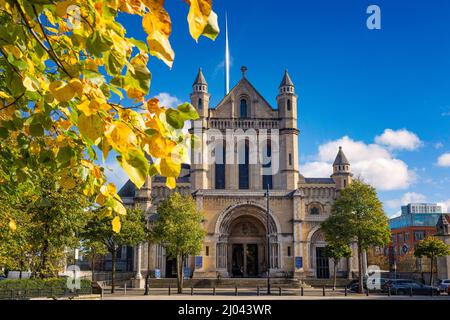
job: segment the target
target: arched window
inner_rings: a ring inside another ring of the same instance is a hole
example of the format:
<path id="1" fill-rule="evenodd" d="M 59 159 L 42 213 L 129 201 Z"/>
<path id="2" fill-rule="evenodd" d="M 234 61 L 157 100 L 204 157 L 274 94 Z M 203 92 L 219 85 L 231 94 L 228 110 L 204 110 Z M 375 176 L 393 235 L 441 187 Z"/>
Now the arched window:
<path id="1" fill-rule="evenodd" d="M 320 211 L 318 207 L 311 207 L 309 211 L 310 215 L 319 215 L 320 213 Z"/>
<path id="2" fill-rule="evenodd" d="M 223 146 L 217 145 L 215 151 L 215 189 L 225 189 L 225 162 L 226 148 L 224 143 Z"/>
<path id="3" fill-rule="evenodd" d="M 264 159 L 263 160 L 263 165 L 262 163 L 263 171 L 262 184 L 263 190 L 267 188 L 272 189 L 273 187 L 273 181 L 271 171 L 271 155 L 272 157 L 271 141 L 267 139 L 266 149 L 263 155 Z"/>
<path id="4" fill-rule="evenodd" d="M 248 111 L 247 100 L 243 99 L 241 99 L 240 104 L 240 117 L 243 118 L 247 118 L 248 116 Z"/>
<path id="5" fill-rule="evenodd" d="M 248 140 L 246 140 L 245 143 L 240 143 L 239 148 L 239 153 L 238 157 L 239 163 L 238 167 L 239 173 L 239 189 L 249 189 L 249 147 Z"/>
<path id="6" fill-rule="evenodd" d="M 291 111 L 291 101 L 289 98 L 287 101 L 287 111 Z"/>
<path id="7" fill-rule="evenodd" d="M 198 101 L 198 109 L 202 109 L 203 107 L 203 102 L 201 98 L 199 98 Z"/>

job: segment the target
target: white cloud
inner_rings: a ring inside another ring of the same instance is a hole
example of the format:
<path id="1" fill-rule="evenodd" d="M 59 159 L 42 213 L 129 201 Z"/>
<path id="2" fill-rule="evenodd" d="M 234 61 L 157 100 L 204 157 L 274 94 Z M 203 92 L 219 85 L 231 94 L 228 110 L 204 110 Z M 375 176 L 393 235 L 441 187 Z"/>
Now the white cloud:
<path id="1" fill-rule="evenodd" d="M 439 142 L 438 142 L 434 144 L 434 148 L 436 149 L 440 149 L 444 147 L 443 143 Z"/>
<path id="2" fill-rule="evenodd" d="M 450 116 L 450 111 L 448 112 L 443 112 L 442 111 L 441 116 L 446 117 L 446 116 Z"/>
<path id="3" fill-rule="evenodd" d="M 175 108 L 179 105 L 183 103 L 181 100 L 176 97 L 171 95 L 168 93 L 162 92 L 155 96 L 159 101 L 159 105 L 168 108 Z"/>
<path id="4" fill-rule="evenodd" d="M 377 144 L 367 144 L 361 141 L 356 141 L 346 136 L 339 139 L 328 142 L 320 146 L 315 161 L 308 162 L 301 167 L 301 172 L 307 177 L 325 177 L 330 176 L 332 169 L 332 164 L 338 151 L 338 147 L 342 146 L 344 152 L 350 162 L 352 171 L 356 177 L 361 176 L 364 180 L 380 190 L 395 190 L 408 188 L 414 181 L 416 177 L 415 173 L 409 169 L 407 164 L 401 160 L 395 159 L 388 149 Z"/>
<path id="5" fill-rule="evenodd" d="M 386 206 L 390 208 L 398 208 L 402 206 L 402 205 L 406 205 L 410 203 L 417 203 L 426 202 L 428 198 L 424 195 L 420 193 L 412 192 L 407 192 L 399 199 L 395 199 L 389 200 L 385 202 Z"/>
<path id="6" fill-rule="evenodd" d="M 375 142 L 380 145 L 385 145 L 391 149 L 404 150 L 410 150 L 410 151 L 418 149 L 423 143 L 416 134 L 405 129 L 396 130 L 389 129 L 385 129 L 382 135 L 375 137 Z"/>
<path id="7" fill-rule="evenodd" d="M 450 167 L 450 153 L 444 153 L 439 157 L 437 162 L 438 166 L 445 167 Z"/>
<path id="8" fill-rule="evenodd" d="M 441 206 L 442 206 L 442 209 L 444 213 L 449 213 L 450 211 L 450 199 L 447 200 L 442 202 L 436 203 Z"/>

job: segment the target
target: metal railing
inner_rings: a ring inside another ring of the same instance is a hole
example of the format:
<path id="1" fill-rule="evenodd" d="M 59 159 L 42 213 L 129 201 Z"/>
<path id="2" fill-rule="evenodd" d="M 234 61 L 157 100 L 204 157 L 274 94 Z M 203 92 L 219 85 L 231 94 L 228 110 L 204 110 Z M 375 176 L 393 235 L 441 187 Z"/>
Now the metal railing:
<path id="1" fill-rule="evenodd" d="M 0 289 L 0 300 L 28 300 L 34 298 L 51 298 L 56 299 L 65 297 L 71 299 L 69 298 L 74 297 L 82 295 L 92 294 L 92 287 L 83 288 L 73 291 L 66 287 L 55 288 L 38 288 L 26 289 L 28 288 L 20 289 Z"/>

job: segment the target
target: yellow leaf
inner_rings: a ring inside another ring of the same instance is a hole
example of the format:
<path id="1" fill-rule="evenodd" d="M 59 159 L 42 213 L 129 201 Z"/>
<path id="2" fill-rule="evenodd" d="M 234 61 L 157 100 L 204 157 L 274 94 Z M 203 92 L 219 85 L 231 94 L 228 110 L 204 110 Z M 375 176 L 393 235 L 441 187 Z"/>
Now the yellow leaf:
<path id="1" fill-rule="evenodd" d="M 113 199 L 112 205 L 112 209 L 117 213 L 121 215 L 126 215 L 126 209 L 121 202 L 115 199 Z"/>
<path id="2" fill-rule="evenodd" d="M 166 177 L 176 177 L 180 174 L 181 168 L 181 164 L 173 162 L 170 158 L 163 158 L 165 159 L 161 159 L 160 166 L 160 170 L 162 175 Z"/>
<path id="3" fill-rule="evenodd" d="M 121 227 L 121 222 L 119 216 L 115 216 L 117 217 L 114 217 L 111 223 L 112 224 L 112 228 L 115 233 L 120 233 Z"/>
<path id="4" fill-rule="evenodd" d="M 173 66 L 173 62 L 175 57 L 175 54 L 173 50 L 167 37 L 161 33 L 156 31 L 147 37 L 148 47 L 149 45 L 150 54 L 158 58 L 171 68 Z"/>
<path id="5" fill-rule="evenodd" d="M 116 191 L 116 186 L 112 183 L 107 184 L 109 185 L 105 185 L 100 188 L 100 191 L 103 195 L 108 196 L 114 196 L 117 190 Z"/>
<path id="6" fill-rule="evenodd" d="M 166 186 L 170 189 L 174 189 L 176 186 L 176 179 L 173 177 L 167 177 L 166 180 Z"/>
<path id="7" fill-rule="evenodd" d="M 113 148 L 120 152 L 124 152 L 135 147 L 137 140 L 135 133 L 125 124 L 121 122 L 114 122 L 107 130 L 105 134 L 109 142 Z"/>
<path id="8" fill-rule="evenodd" d="M 52 82 L 49 87 L 50 92 L 51 92 L 55 99 L 61 102 L 66 102 L 71 100 L 74 96 L 76 92 L 72 86 L 60 80 L 59 80 Z"/>
<path id="9" fill-rule="evenodd" d="M 76 79 L 71 79 L 68 84 L 74 91 L 79 97 L 81 97 L 83 93 L 83 85 L 80 80 L 75 78 Z"/>
<path id="10" fill-rule="evenodd" d="M 146 151 L 152 156 L 158 158 L 163 158 L 169 155 L 172 150 L 176 144 L 175 142 L 170 140 L 163 137 L 159 134 L 157 134 L 146 140 L 148 143 L 146 146 Z"/>
<path id="11" fill-rule="evenodd" d="M 96 114 L 90 116 L 86 116 L 85 112 L 82 112 L 78 119 L 78 128 L 81 134 L 86 137 L 90 139 L 94 144 L 97 144 L 99 138 L 103 135 L 105 127 L 103 120 Z"/>
<path id="12" fill-rule="evenodd" d="M 22 82 L 24 87 L 29 91 L 31 92 L 35 92 L 38 88 L 36 84 L 35 84 L 31 78 L 27 77 L 25 77 Z"/>
<path id="13" fill-rule="evenodd" d="M 68 190 L 70 190 L 76 187 L 76 182 L 73 178 L 65 176 L 66 177 L 61 178 L 60 183 L 62 187 Z"/>
<path id="14" fill-rule="evenodd" d="M 188 15 L 188 21 L 190 33 L 193 38 L 197 41 L 202 34 L 204 30 L 208 23 L 208 19 L 211 13 L 212 9 L 212 0 L 188 0 L 188 3 L 190 3 L 190 9 Z"/>
<path id="15" fill-rule="evenodd" d="M 17 228 L 16 223 L 13 219 L 10 219 L 8 226 L 9 226 L 10 230 L 14 232 L 14 230 L 15 232 Z"/>
<path id="16" fill-rule="evenodd" d="M 163 8 L 161 4 L 157 6 L 150 1 L 150 10 L 144 17 L 142 22 L 144 30 L 148 35 L 147 40 L 150 53 L 162 60 L 170 67 L 172 67 L 175 55 L 168 39 L 171 33 L 171 21 L 167 11 Z"/>

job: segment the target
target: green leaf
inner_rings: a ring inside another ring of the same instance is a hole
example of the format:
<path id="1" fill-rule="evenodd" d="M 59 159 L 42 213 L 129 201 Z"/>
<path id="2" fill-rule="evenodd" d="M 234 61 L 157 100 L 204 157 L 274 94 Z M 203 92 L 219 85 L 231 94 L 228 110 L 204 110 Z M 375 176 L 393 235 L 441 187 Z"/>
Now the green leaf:
<path id="1" fill-rule="evenodd" d="M 216 13 L 212 11 L 211 12 L 211 13 L 209 17 L 208 16 L 208 21 L 206 26 L 203 31 L 202 35 L 211 39 L 214 40 L 216 39 L 220 31 L 218 24 L 218 17 Z"/>
<path id="2" fill-rule="evenodd" d="M 184 126 L 184 119 L 182 115 L 182 113 L 177 110 L 173 109 L 168 109 L 166 112 L 166 119 L 167 121 L 173 128 L 178 129 L 182 129 Z"/>
<path id="3" fill-rule="evenodd" d="M 57 154 L 57 158 L 56 156 L 57 161 L 61 164 L 67 163 L 75 154 L 74 150 L 70 147 L 69 146 L 65 146 L 65 147 L 60 148 Z"/>
<path id="4" fill-rule="evenodd" d="M 128 67 L 124 80 L 124 88 L 127 90 L 131 88 L 140 91 L 144 95 L 146 95 L 150 89 L 151 74 L 148 68 L 143 64 L 134 64 L 133 67 L 134 70 Z"/>
<path id="5" fill-rule="evenodd" d="M 129 38 L 128 40 L 139 49 L 142 51 L 148 52 L 148 46 L 142 41 L 138 40 L 134 38 Z"/>
<path id="6" fill-rule="evenodd" d="M 178 106 L 178 110 L 180 111 L 181 115 L 184 120 L 195 120 L 199 118 L 198 112 L 196 110 L 190 103 L 185 103 Z"/>
<path id="7" fill-rule="evenodd" d="M 131 150 L 127 152 L 122 153 L 122 156 L 118 156 L 117 158 L 119 162 L 122 167 L 126 172 L 130 178 L 131 181 L 135 184 L 137 188 L 141 188 L 149 174 L 149 163 L 143 152 L 135 149 L 136 150 Z"/>
<path id="8" fill-rule="evenodd" d="M 107 72 L 112 75 L 120 75 L 125 64 L 125 57 L 117 51 L 115 50 L 111 50 L 106 54 L 105 65 Z"/>
<path id="9" fill-rule="evenodd" d="M 109 36 L 105 34 L 103 34 L 99 31 L 98 30 L 94 32 L 87 38 L 86 45 L 86 46 L 89 52 L 95 56 L 100 57 L 102 53 L 109 50 L 113 44 L 113 42 Z"/>

